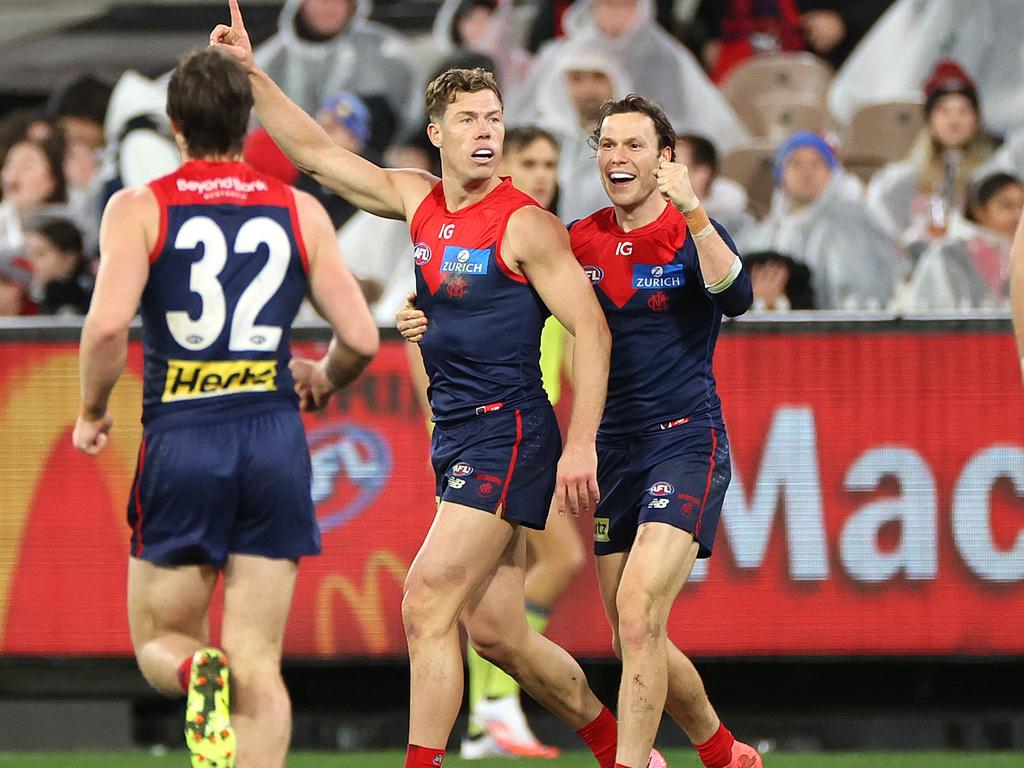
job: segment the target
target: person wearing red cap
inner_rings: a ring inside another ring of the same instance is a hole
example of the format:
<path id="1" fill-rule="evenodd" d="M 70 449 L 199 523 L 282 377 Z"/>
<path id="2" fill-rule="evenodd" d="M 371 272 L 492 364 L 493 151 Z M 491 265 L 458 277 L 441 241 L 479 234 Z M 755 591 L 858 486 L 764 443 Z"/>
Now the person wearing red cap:
<path id="1" fill-rule="evenodd" d="M 906 160 L 885 167 L 874 176 L 867 190 L 868 208 L 888 234 L 904 246 L 912 258 L 919 255 L 926 245 L 946 233 L 951 212 L 962 208 L 974 173 L 993 152 L 993 143 L 983 128 L 977 85 L 956 61 L 944 60 L 938 63 L 924 86 L 925 127 Z"/>

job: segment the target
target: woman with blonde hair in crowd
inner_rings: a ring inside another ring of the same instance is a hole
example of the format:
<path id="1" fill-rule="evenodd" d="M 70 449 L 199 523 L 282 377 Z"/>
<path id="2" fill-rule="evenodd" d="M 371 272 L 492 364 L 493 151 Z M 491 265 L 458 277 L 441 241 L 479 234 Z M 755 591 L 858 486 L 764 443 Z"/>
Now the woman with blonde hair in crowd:
<path id="1" fill-rule="evenodd" d="M 993 144 L 983 127 L 976 84 L 956 62 L 946 60 L 939 62 L 924 88 L 926 125 L 907 160 L 884 167 L 872 180 L 867 191 L 867 204 L 874 217 L 890 236 L 906 248 L 911 260 L 917 257 L 929 243 L 946 235 L 953 211 L 963 208 L 974 173 L 993 153 Z"/>

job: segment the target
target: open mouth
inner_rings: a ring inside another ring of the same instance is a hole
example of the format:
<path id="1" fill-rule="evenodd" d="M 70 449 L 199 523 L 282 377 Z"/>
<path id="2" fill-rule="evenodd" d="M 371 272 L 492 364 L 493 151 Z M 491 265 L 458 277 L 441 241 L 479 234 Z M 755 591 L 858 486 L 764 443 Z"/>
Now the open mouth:
<path id="1" fill-rule="evenodd" d="M 636 179 L 636 175 L 625 172 L 616 171 L 608 174 L 608 179 L 614 187 L 624 187 Z"/>
<path id="2" fill-rule="evenodd" d="M 472 153 L 471 157 L 475 160 L 482 162 L 488 162 L 494 158 L 494 151 L 490 149 L 480 149 Z"/>

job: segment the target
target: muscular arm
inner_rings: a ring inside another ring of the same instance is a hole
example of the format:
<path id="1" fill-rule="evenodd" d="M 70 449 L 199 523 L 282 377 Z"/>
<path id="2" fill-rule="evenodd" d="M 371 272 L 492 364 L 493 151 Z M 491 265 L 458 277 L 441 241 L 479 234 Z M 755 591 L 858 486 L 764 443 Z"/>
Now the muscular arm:
<path id="1" fill-rule="evenodd" d="M 325 210 L 311 195 L 296 191 L 296 201 L 303 238 L 308 248 L 310 285 L 314 303 L 332 327 L 333 335 L 327 354 L 313 366 L 316 370 L 303 370 L 310 361 L 296 361 L 292 369 L 299 384 L 304 407 L 322 407 L 332 392 L 356 379 L 377 353 L 379 346 L 379 332 L 356 280 L 342 260 L 333 227 Z M 303 384 L 309 384 L 308 398 L 303 389 Z"/>
<path id="2" fill-rule="evenodd" d="M 588 460 L 594 452 L 594 442 L 603 411 L 607 389 L 611 340 L 606 320 L 590 283 L 571 252 L 568 234 L 563 225 L 551 214 L 538 208 L 528 207 L 519 210 L 510 218 L 503 247 L 503 256 L 512 268 L 524 273 L 554 316 L 574 337 L 573 368 L 575 372 L 573 408 L 560 470 L 557 500 L 560 507 L 566 493 L 571 511 L 578 512 L 572 484 L 580 481 L 583 470 L 576 469 L 576 476 L 562 477 L 562 470 L 581 465 L 585 454 Z M 590 493 L 596 505 L 597 497 L 595 454 L 593 485 Z M 583 493 L 579 492 L 580 505 L 586 512 L 591 508 Z"/>
<path id="3" fill-rule="evenodd" d="M 251 45 L 236 0 L 229 0 L 232 26 L 218 25 L 211 34 L 210 42 L 239 62 L 248 73 L 252 87 L 256 114 L 277 144 L 295 165 L 360 209 L 388 218 L 407 219 L 437 180 L 429 173 L 415 169 L 397 170 L 383 169 L 365 159 L 334 144 L 323 129 L 282 91 L 254 62 Z"/>
<path id="4" fill-rule="evenodd" d="M 1024 217 L 1021 217 L 1010 253 L 1011 265 L 1010 287 L 1012 314 L 1018 353 L 1020 360 L 1022 375 L 1024 377 Z"/>
<path id="5" fill-rule="evenodd" d="M 148 188 L 123 190 L 112 197 L 104 212 L 100 234 L 100 265 L 95 289 L 83 328 L 79 350 L 81 403 L 73 438 L 75 447 L 94 455 L 104 446 L 111 423 L 107 410 L 109 397 L 124 368 L 127 353 L 129 325 L 137 310 L 149 273 L 149 257 L 159 212 L 156 200 Z"/>

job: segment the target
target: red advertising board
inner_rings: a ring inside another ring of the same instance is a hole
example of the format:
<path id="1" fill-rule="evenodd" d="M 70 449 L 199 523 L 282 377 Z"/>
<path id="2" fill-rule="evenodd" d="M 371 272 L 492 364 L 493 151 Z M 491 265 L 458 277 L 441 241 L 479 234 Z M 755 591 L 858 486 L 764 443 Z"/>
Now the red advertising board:
<path id="1" fill-rule="evenodd" d="M 923 333 L 867 332 L 728 333 L 720 342 L 715 365 L 732 444 L 734 473 L 712 559 L 699 565 L 672 615 L 670 635 L 693 655 L 999 655 L 1024 653 L 1024 394 L 1010 336 L 1004 332 Z M 0 653 L 11 655 L 130 654 L 124 599 L 129 530 L 123 517 L 138 444 L 141 350 L 133 343 L 127 372 L 113 398 L 114 438 L 97 461 L 74 451 L 69 441 L 77 403 L 77 348 L 69 342 L 6 342 L 0 350 Z M 411 388 L 403 344 L 388 341 L 366 375 L 321 413 L 305 417 L 315 471 L 313 491 L 323 531 L 324 555 L 302 562 L 285 649 L 291 656 L 402 656 L 405 651 L 399 610 L 403 577 L 434 514 L 426 429 Z M 584 658 L 610 655 L 610 640 L 591 567 L 578 576 L 556 611 L 548 634 Z M 319 354 L 318 344 L 299 344 L 301 354 Z M 580 531 L 589 539 L 589 521 L 580 520 Z"/>

